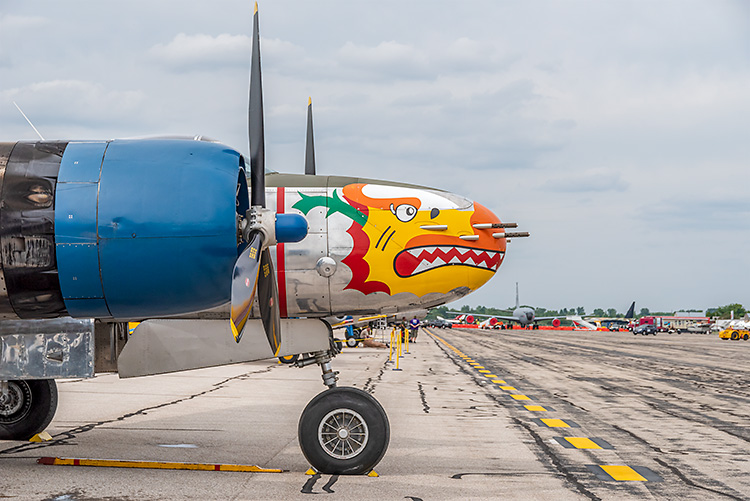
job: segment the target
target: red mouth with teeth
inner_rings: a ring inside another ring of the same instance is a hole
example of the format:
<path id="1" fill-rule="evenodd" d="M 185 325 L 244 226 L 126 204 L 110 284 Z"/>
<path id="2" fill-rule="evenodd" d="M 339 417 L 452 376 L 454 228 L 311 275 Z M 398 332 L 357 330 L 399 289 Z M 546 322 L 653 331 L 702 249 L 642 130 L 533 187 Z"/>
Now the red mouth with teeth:
<path id="1" fill-rule="evenodd" d="M 499 251 L 458 246 L 442 246 L 423 246 L 406 249 L 398 253 L 394 260 L 394 269 L 397 275 L 403 278 L 412 276 L 441 267 L 459 265 L 488 270 L 493 272 L 497 270 L 505 254 Z"/>

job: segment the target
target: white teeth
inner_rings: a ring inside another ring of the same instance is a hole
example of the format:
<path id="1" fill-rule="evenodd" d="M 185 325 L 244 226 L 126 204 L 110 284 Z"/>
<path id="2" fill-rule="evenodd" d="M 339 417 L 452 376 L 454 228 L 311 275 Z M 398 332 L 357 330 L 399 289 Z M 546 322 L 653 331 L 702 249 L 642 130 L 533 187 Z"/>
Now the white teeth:
<path id="1" fill-rule="evenodd" d="M 459 246 L 455 247 L 451 246 L 425 246 L 406 250 L 410 255 L 420 260 L 419 264 L 412 274 L 417 274 L 435 268 L 447 265 L 465 265 L 495 271 L 498 269 L 503 260 L 504 256 L 502 252 Z M 458 252 L 460 256 L 453 256 L 448 262 L 436 255 L 434 261 L 430 262 L 430 259 L 437 251 L 447 256 L 450 252 Z M 424 253 L 429 254 L 425 260 L 420 257 Z M 497 262 L 490 264 L 493 259 L 497 259 Z"/>
<path id="2" fill-rule="evenodd" d="M 417 266 L 418 267 L 414 270 L 413 274 L 416 274 L 425 271 L 430 268 L 429 262 L 423 261 Z"/>

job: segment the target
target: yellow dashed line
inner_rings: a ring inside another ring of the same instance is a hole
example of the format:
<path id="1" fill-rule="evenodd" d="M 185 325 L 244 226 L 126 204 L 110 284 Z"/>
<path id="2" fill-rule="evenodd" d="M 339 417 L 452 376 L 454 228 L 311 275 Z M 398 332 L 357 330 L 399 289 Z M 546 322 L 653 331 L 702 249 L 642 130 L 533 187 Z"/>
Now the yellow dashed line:
<path id="1" fill-rule="evenodd" d="M 524 406 L 527 410 L 535 412 L 540 411 L 546 411 L 547 409 L 542 406 L 536 405 L 526 405 Z"/>
<path id="2" fill-rule="evenodd" d="M 488 374 L 492 372 L 489 370 L 483 369 L 478 371 L 479 373 Z"/>
<path id="3" fill-rule="evenodd" d="M 506 385 L 507 383 L 506 381 L 502 380 L 492 380 L 492 384 L 493 383 L 501 385 Z"/>
<path id="4" fill-rule="evenodd" d="M 564 437 L 566 441 L 573 445 L 576 449 L 601 449 L 603 448 L 588 438 L 582 437 Z"/>
<path id="5" fill-rule="evenodd" d="M 601 468 L 616 481 L 647 481 L 647 479 L 641 475 L 632 468 L 624 465 L 600 465 Z"/>
<path id="6" fill-rule="evenodd" d="M 527 396 L 525 395 L 515 394 L 510 396 L 516 400 L 532 400 Z"/>
<path id="7" fill-rule="evenodd" d="M 499 386 L 500 389 L 508 391 L 516 391 L 516 388 L 512 386 Z"/>
<path id="8" fill-rule="evenodd" d="M 492 374 L 485 374 L 485 377 L 490 378 L 496 378 L 499 376 Z"/>
<path id="9" fill-rule="evenodd" d="M 539 420 L 549 427 L 553 427 L 569 428 L 570 426 L 564 421 L 560 419 L 544 418 L 543 418 Z"/>

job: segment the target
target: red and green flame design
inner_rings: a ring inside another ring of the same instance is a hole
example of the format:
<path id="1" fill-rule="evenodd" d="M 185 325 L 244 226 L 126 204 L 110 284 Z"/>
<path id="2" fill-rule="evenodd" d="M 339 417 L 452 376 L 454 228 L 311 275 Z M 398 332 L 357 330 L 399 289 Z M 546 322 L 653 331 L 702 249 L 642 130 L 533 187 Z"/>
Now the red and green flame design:
<path id="1" fill-rule="evenodd" d="M 306 215 L 314 208 L 323 207 L 327 209 L 326 218 L 337 212 L 353 220 L 347 232 L 353 238 L 353 246 L 351 252 L 341 261 L 352 270 L 352 278 L 345 288 L 359 291 L 365 294 L 371 294 L 377 292 L 383 292 L 390 295 L 390 289 L 388 285 L 379 281 L 366 280 L 370 274 L 370 266 L 364 258 L 370 248 L 370 239 L 363 229 L 368 220 L 369 214 L 369 209 L 366 205 L 353 201 L 344 195 L 344 199 L 340 198 L 338 194 L 334 189 L 332 197 L 326 196 L 312 196 L 299 192 L 301 199 L 292 206 Z"/>

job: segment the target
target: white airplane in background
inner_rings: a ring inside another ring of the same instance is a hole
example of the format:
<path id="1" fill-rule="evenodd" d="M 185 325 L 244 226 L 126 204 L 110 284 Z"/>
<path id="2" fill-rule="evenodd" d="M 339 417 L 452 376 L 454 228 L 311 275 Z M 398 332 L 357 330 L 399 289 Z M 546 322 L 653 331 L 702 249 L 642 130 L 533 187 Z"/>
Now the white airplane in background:
<path id="1" fill-rule="evenodd" d="M 491 327 L 497 324 L 499 320 L 503 320 L 512 322 L 516 322 L 523 327 L 530 325 L 536 325 L 536 322 L 544 320 L 553 320 L 553 326 L 558 327 L 560 324 L 560 319 L 567 317 L 561 315 L 555 316 L 536 317 L 534 308 L 528 307 L 521 307 L 519 299 L 518 282 L 516 282 L 516 303 L 511 316 L 477 314 L 469 315 L 473 320 L 473 316 L 486 318 L 485 322 Z M 452 311 L 449 313 L 461 313 Z"/>
<path id="2" fill-rule="evenodd" d="M 574 323 L 575 327 L 582 330 L 597 330 L 597 326 L 583 319 L 581 316 L 576 315 L 574 316 L 569 316 L 565 318 Z"/>

